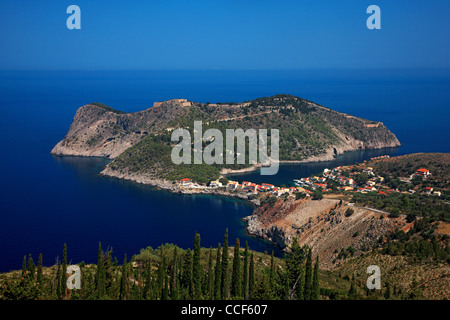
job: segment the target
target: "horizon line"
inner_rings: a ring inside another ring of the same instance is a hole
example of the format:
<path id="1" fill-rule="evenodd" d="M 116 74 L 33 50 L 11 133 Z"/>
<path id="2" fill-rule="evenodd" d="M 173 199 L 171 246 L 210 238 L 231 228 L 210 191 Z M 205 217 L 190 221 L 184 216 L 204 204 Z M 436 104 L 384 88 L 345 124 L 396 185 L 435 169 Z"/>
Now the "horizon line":
<path id="1" fill-rule="evenodd" d="M 263 68 L 259 69 L 251 68 L 239 68 L 233 69 L 223 68 L 174 68 L 160 69 L 156 68 L 134 69 L 133 68 L 127 69 L 0 69 L 0 72 L 126 72 L 133 71 L 135 72 L 140 71 L 144 72 L 153 71 L 164 71 L 168 72 L 173 71 L 310 71 L 347 70 L 351 71 L 366 70 L 373 70 L 371 71 L 380 70 L 445 70 L 450 69 L 450 65 L 445 67 L 374 67 L 338 67 L 326 68 L 322 67 L 300 68 Z"/>

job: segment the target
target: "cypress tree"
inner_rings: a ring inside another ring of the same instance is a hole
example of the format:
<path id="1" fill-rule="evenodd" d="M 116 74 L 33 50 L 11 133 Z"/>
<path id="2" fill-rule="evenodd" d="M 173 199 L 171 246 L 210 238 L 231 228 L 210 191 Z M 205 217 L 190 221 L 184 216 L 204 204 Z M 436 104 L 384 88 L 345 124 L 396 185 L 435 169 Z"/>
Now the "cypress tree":
<path id="1" fill-rule="evenodd" d="M 192 252 L 189 248 L 185 253 L 183 260 L 183 263 L 181 273 L 181 286 L 183 290 L 183 297 L 181 298 L 187 299 L 191 299 L 193 294 L 192 289 Z"/>
<path id="2" fill-rule="evenodd" d="M 34 279 L 35 271 L 36 266 L 35 265 L 31 255 L 31 253 L 30 252 L 27 267 L 27 272 L 28 270 L 30 279 Z"/>
<path id="3" fill-rule="evenodd" d="M 303 264 L 305 259 L 305 253 L 304 248 L 299 246 L 296 238 L 294 238 L 291 246 L 290 251 L 285 257 L 286 268 L 287 276 L 286 280 L 288 283 L 290 289 L 289 295 L 289 299 L 293 299 L 295 295 L 298 300 L 303 300 L 303 294 L 305 278 L 304 272 L 304 268 Z"/>
<path id="4" fill-rule="evenodd" d="M 27 258 L 25 254 L 24 257 L 22 267 L 22 277 L 26 277 L 27 273 Z"/>
<path id="5" fill-rule="evenodd" d="M 158 268 L 157 277 L 157 286 L 158 284 L 157 291 L 158 297 L 162 298 L 163 291 L 164 287 L 165 271 L 165 257 L 164 248 L 161 244 L 160 251 L 160 263 Z"/>
<path id="6" fill-rule="evenodd" d="M 96 278 L 97 282 L 97 295 L 100 299 L 104 297 L 105 293 L 105 279 L 104 264 L 104 260 L 102 252 L 101 243 L 100 241 L 99 244 L 98 253 L 97 274 Z"/>
<path id="7" fill-rule="evenodd" d="M 300 300 L 304 300 L 304 296 L 305 278 L 305 267 L 304 265 L 300 265 L 300 274 L 298 280 L 296 289 L 297 299 Z"/>
<path id="8" fill-rule="evenodd" d="M 124 258 L 124 260 L 122 268 L 122 272 L 120 284 L 119 299 L 120 300 L 126 300 L 127 294 L 127 280 L 128 276 L 127 261 L 127 256 L 125 253 Z"/>
<path id="9" fill-rule="evenodd" d="M 178 277 L 177 270 L 178 272 L 178 255 L 177 248 L 176 245 L 174 249 L 173 262 L 171 278 L 171 295 L 170 295 L 172 300 L 178 300 L 178 285 L 177 281 Z"/>
<path id="10" fill-rule="evenodd" d="M 37 280 L 38 284 L 41 284 L 43 279 L 43 260 L 42 253 L 40 253 L 38 262 L 37 273 Z"/>
<path id="11" fill-rule="evenodd" d="M 168 300 L 169 294 L 169 279 L 168 274 L 166 269 L 165 271 L 164 286 L 162 294 L 162 300 Z"/>
<path id="12" fill-rule="evenodd" d="M 274 283 L 274 274 L 275 270 L 274 259 L 274 253 L 272 250 L 271 259 L 270 268 L 269 279 L 269 283 L 271 288 L 273 288 Z"/>
<path id="13" fill-rule="evenodd" d="M 209 254 L 208 268 L 207 287 L 207 294 L 209 299 L 212 300 L 213 300 L 214 288 L 214 281 L 213 262 L 213 252 L 212 247 L 210 247 Z"/>
<path id="14" fill-rule="evenodd" d="M 308 249 L 306 264 L 305 277 L 304 297 L 305 300 L 309 300 L 311 299 L 312 289 L 312 254 L 311 249 Z"/>
<path id="15" fill-rule="evenodd" d="M 384 297 L 386 300 L 390 300 L 391 298 L 391 294 L 390 283 L 387 283 L 386 285 L 386 289 Z"/>
<path id="16" fill-rule="evenodd" d="M 196 233 L 195 236 L 194 244 L 193 261 L 193 283 L 194 299 L 200 299 L 201 295 L 201 275 L 200 254 L 200 234 Z"/>
<path id="17" fill-rule="evenodd" d="M 350 288 L 348 293 L 350 297 L 351 298 L 355 298 L 356 296 L 356 287 L 354 283 L 355 281 L 355 276 L 353 275 Z"/>
<path id="18" fill-rule="evenodd" d="M 314 269 L 314 273 L 313 278 L 312 289 L 311 300 L 319 300 L 320 298 L 319 276 L 319 258 L 317 255 Z"/>
<path id="19" fill-rule="evenodd" d="M 223 300 L 227 298 L 228 282 L 228 229 L 226 229 L 226 232 L 224 238 L 224 242 L 223 246 L 222 257 L 221 286 L 221 291 L 222 289 L 221 295 L 221 299 Z"/>
<path id="20" fill-rule="evenodd" d="M 61 277 L 60 272 L 61 274 L 61 269 L 59 261 L 57 263 L 56 283 L 56 297 L 58 300 L 61 299 Z"/>
<path id="21" fill-rule="evenodd" d="M 255 280 L 254 261 L 254 255 L 252 251 L 250 258 L 249 277 L 249 298 L 252 299 L 254 295 L 255 284 Z"/>
<path id="22" fill-rule="evenodd" d="M 151 259 L 149 258 L 145 261 L 144 266 L 144 276 L 145 278 L 143 292 L 144 299 L 148 299 L 147 300 L 151 299 L 151 280 L 152 282 L 151 275 Z"/>
<path id="23" fill-rule="evenodd" d="M 248 277 L 249 249 L 247 241 L 246 241 L 245 245 L 244 258 L 243 274 L 242 293 L 244 299 L 247 299 L 248 297 Z"/>
<path id="24" fill-rule="evenodd" d="M 232 270 L 231 289 L 231 295 L 234 297 L 239 297 L 240 295 L 241 288 L 242 284 L 241 280 L 240 263 L 240 246 L 239 239 L 236 239 L 234 249 L 233 266 Z"/>
<path id="25" fill-rule="evenodd" d="M 351 298 L 354 298 L 356 291 L 356 289 L 352 280 L 350 288 L 348 293 Z"/>
<path id="26" fill-rule="evenodd" d="M 181 283 L 182 274 L 183 264 L 183 260 L 181 256 L 178 258 L 177 265 L 177 273 L 176 282 L 177 294 L 178 298 L 176 299 L 180 299 L 183 298 L 183 289 Z"/>
<path id="27" fill-rule="evenodd" d="M 104 258 L 104 263 L 105 283 L 105 293 L 107 297 L 110 292 L 113 284 L 113 266 L 112 257 L 111 252 L 112 254 L 112 249 L 110 248 L 106 254 L 106 258 Z"/>
<path id="28" fill-rule="evenodd" d="M 66 243 L 64 243 L 63 252 L 63 261 L 62 265 L 61 282 L 63 296 L 65 293 L 67 285 L 67 248 Z"/>
<path id="29" fill-rule="evenodd" d="M 214 299 L 216 300 L 220 300 L 221 296 L 221 272 L 222 268 L 221 263 L 221 247 L 220 242 L 218 245 L 216 259 L 215 271 L 214 288 Z"/>

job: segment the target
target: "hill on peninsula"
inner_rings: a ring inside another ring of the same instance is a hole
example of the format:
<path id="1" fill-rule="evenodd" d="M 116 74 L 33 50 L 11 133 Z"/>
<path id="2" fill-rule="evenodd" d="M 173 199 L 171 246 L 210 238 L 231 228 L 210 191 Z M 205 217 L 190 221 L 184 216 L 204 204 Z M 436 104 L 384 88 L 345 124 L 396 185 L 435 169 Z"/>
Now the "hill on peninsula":
<path id="1" fill-rule="evenodd" d="M 51 154 L 58 155 L 97 156 L 113 159 L 105 170 L 106 174 L 126 178 L 127 174 L 144 175 L 157 179 L 172 180 L 187 177 L 200 182 L 205 182 L 218 177 L 222 169 L 241 169 L 250 165 L 174 165 L 170 158 L 171 148 L 177 143 L 171 142 L 171 131 L 177 128 L 187 128 L 193 135 L 194 121 L 203 121 L 203 131 L 213 127 L 224 133 L 226 129 L 280 129 L 280 161 L 306 162 L 330 160 L 346 151 L 400 146 L 397 137 L 381 123 L 338 112 L 304 99 L 289 95 L 278 95 L 238 103 L 201 103 L 179 99 L 153 103 L 153 107 L 134 113 L 126 113 L 118 111 L 100 103 L 92 103 L 79 108 L 65 138 L 54 147 Z"/>

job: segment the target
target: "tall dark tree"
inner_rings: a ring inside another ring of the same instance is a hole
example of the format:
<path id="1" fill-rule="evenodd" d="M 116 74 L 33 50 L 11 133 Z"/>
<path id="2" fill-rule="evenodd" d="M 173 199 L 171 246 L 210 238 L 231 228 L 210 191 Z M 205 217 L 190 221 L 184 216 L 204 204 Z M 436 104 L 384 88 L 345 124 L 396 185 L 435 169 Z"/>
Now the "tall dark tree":
<path id="1" fill-rule="evenodd" d="M 42 283 L 43 279 L 43 258 L 42 253 L 40 253 L 38 262 L 37 271 L 37 283 L 40 284 Z"/>
<path id="2" fill-rule="evenodd" d="M 354 274 L 351 281 L 351 285 L 348 293 L 349 297 L 354 299 L 355 298 L 357 293 L 355 283 L 355 276 Z"/>
<path id="3" fill-rule="evenodd" d="M 213 251 L 212 247 L 210 247 L 209 254 L 208 268 L 207 287 L 207 297 L 211 300 L 213 300 L 214 290 L 214 280 L 213 261 Z"/>
<path id="4" fill-rule="evenodd" d="M 61 266 L 59 261 L 57 261 L 57 265 L 56 280 L 56 299 L 60 300 L 62 297 L 61 279 Z"/>
<path id="5" fill-rule="evenodd" d="M 248 267 L 249 261 L 249 247 L 247 241 L 246 241 L 245 245 L 244 256 L 243 275 L 242 290 L 242 294 L 245 300 L 246 299 L 248 298 L 248 278 L 249 278 L 248 274 L 248 270 L 249 266 Z"/>
<path id="6" fill-rule="evenodd" d="M 165 272 L 164 285 L 162 293 L 162 295 L 161 299 L 164 300 L 168 300 L 169 296 L 169 277 L 167 272 Z"/>
<path id="7" fill-rule="evenodd" d="M 125 253 L 124 258 L 124 262 L 123 262 L 121 278 L 120 285 L 119 300 L 126 300 L 127 298 L 127 283 L 128 275 L 127 260 L 127 256 Z"/>
<path id="8" fill-rule="evenodd" d="M 214 299 L 216 300 L 220 300 L 221 296 L 221 273 L 222 269 L 221 262 L 221 246 L 219 242 L 216 255 L 215 273 L 214 282 Z"/>
<path id="9" fill-rule="evenodd" d="M 250 256 L 249 276 L 249 298 L 252 299 L 253 299 L 254 295 L 255 285 L 255 279 L 254 260 L 254 256 L 253 251 Z"/>
<path id="10" fill-rule="evenodd" d="M 178 254 L 177 248 L 175 245 L 173 256 L 173 263 L 171 277 L 171 290 L 170 295 L 172 300 L 177 300 L 179 299 L 178 292 Z"/>
<path id="11" fill-rule="evenodd" d="M 274 253 L 272 250 L 271 259 L 270 267 L 269 278 L 269 283 L 272 288 L 274 284 L 275 270 L 274 257 Z"/>
<path id="12" fill-rule="evenodd" d="M 193 295 L 192 288 L 193 288 L 192 279 L 192 252 L 189 248 L 185 253 L 183 259 L 183 261 L 181 271 L 181 285 L 183 292 L 183 297 L 181 298 L 187 299 L 191 299 Z"/>
<path id="13" fill-rule="evenodd" d="M 144 261 L 144 269 L 143 273 L 144 279 L 143 294 L 143 298 L 147 300 L 151 299 L 152 275 L 151 277 L 151 259 L 149 258 Z"/>
<path id="14" fill-rule="evenodd" d="M 200 299 L 201 295 L 201 275 L 200 254 L 200 234 L 196 233 L 195 236 L 194 244 L 193 261 L 193 283 L 194 299 Z"/>
<path id="15" fill-rule="evenodd" d="M 105 276 L 104 263 L 104 259 L 101 246 L 101 242 L 99 242 L 98 255 L 97 272 L 96 276 L 97 284 L 97 295 L 100 299 L 104 297 L 105 293 Z"/>
<path id="16" fill-rule="evenodd" d="M 224 237 L 224 241 L 222 253 L 222 262 L 221 281 L 221 299 L 223 300 L 227 298 L 228 294 L 228 229 L 226 229 L 226 232 Z"/>
<path id="17" fill-rule="evenodd" d="M 65 295 L 67 284 L 67 247 L 66 243 L 64 243 L 63 252 L 62 270 L 61 277 L 61 283 L 63 295 Z"/>
<path id="18" fill-rule="evenodd" d="M 164 287 L 164 282 L 166 274 L 166 268 L 165 253 L 164 248 L 161 244 L 160 251 L 160 262 L 158 267 L 157 276 L 157 294 L 159 298 L 161 298 L 163 293 Z"/>
<path id="19" fill-rule="evenodd" d="M 315 262 L 313 278 L 312 287 L 311 300 L 318 300 L 320 299 L 320 295 L 319 276 L 319 256 L 316 256 L 316 260 Z"/>
<path id="20" fill-rule="evenodd" d="M 313 273 L 312 268 L 312 254 L 311 249 L 309 249 L 307 255 L 305 270 L 305 278 L 304 295 L 304 299 L 306 300 L 311 300 L 312 288 Z"/>
<path id="21" fill-rule="evenodd" d="M 239 239 L 236 239 L 235 245 L 234 248 L 234 253 L 232 270 L 231 289 L 231 296 L 235 297 L 239 297 L 241 294 L 241 290 L 242 284 L 241 280 L 240 261 L 240 244 Z"/>
<path id="22" fill-rule="evenodd" d="M 295 299 L 303 300 L 304 283 L 305 279 L 304 270 L 305 253 L 305 249 L 299 245 L 296 238 L 294 238 L 291 246 L 290 251 L 285 257 L 286 269 L 287 275 L 287 279 L 290 290 L 289 295 L 289 299 Z"/>
<path id="23" fill-rule="evenodd" d="M 22 277 L 26 277 L 27 275 L 27 258 L 25 254 L 24 257 L 22 267 Z"/>
<path id="24" fill-rule="evenodd" d="M 30 252 L 27 266 L 27 270 L 29 274 L 30 279 L 34 279 L 36 266 L 35 265 L 31 255 L 31 253 Z"/>
<path id="25" fill-rule="evenodd" d="M 386 300 L 390 300 L 391 298 L 391 290 L 389 281 L 386 285 L 386 290 L 384 296 L 384 297 Z"/>
<path id="26" fill-rule="evenodd" d="M 104 253 L 104 263 L 105 283 L 105 293 L 107 296 L 112 292 L 110 292 L 113 286 L 114 276 L 113 266 L 112 255 L 112 248 L 108 248 L 110 249 L 106 252 L 106 256 Z"/>

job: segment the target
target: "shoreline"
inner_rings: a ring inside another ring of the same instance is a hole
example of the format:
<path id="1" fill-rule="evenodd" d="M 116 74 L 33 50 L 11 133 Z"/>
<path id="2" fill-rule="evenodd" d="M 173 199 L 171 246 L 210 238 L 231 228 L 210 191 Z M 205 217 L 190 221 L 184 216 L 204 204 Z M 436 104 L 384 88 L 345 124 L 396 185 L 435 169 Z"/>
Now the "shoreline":
<path id="1" fill-rule="evenodd" d="M 251 215 L 240 218 L 246 225 L 243 231 L 248 235 L 275 244 L 280 250 L 284 251 L 286 249 L 278 243 L 261 236 L 256 232 L 252 232 L 248 229 L 250 225 L 249 223 L 255 215 L 255 211 L 260 205 L 259 199 L 250 199 L 247 193 L 231 192 L 222 188 L 198 188 L 190 188 L 180 187 L 177 182 L 162 179 L 158 179 L 144 174 L 136 174 L 125 172 L 117 172 L 109 168 L 107 163 L 104 168 L 99 173 L 100 176 L 128 181 L 134 183 L 150 186 L 158 190 L 162 190 L 174 193 L 189 195 L 201 195 L 222 196 L 236 198 L 244 201 L 253 206 L 253 211 Z M 324 162 L 335 160 L 344 153 L 332 156 L 328 154 L 318 157 L 311 157 L 307 159 L 298 161 L 279 161 L 279 165 L 286 164 L 302 164 Z M 256 171 L 262 167 L 259 163 L 247 168 L 236 170 L 226 169 L 222 169 L 220 173 L 225 177 Z M 380 149 L 393 149 L 398 147 L 382 147 L 378 148 L 344 151 L 347 152 L 366 151 Z M 80 156 L 84 158 L 101 158 L 106 160 L 112 160 L 107 157 Z M 69 157 L 79 157 L 72 155 L 67 155 Z M 57 155 L 64 158 L 66 155 Z"/>
<path id="2" fill-rule="evenodd" d="M 361 152 L 373 150 L 390 149 L 395 149 L 401 147 L 401 145 L 397 146 L 385 146 L 377 148 L 355 149 L 346 150 L 341 153 L 331 155 L 327 153 L 321 156 L 310 157 L 306 159 L 302 160 L 282 160 L 278 161 L 279 165 L 288 164 L 304 164 L 324 162 L 334 161 L 338 159 L 339 156 L 343 156 L 346 153 L 361 151 Z M 259 162 L 258 164 L 250 166 L 252 167 L 237 170 L 227 169 L 222 169 L 221 174 L 224 175 L 238 175 L 242 173 L 245 173 L 257 171 L 259 168 L 263 167 Z"/>
<path id="3" fill-rule="evenodd" d="M 176 183 L 167 180 L 150 178 L 151 177 L 144 177 L 136 175 L 120 173 L 116 173 L 108 168 L 106 168 L 98 174 L 105 177 L 118 179 L 149 186 L 162 190 L 170 192 L 179 194 L 192 195 L 198 194 L 199 195 L 213 195 L 231 197 L 240 199 L 244 200 L 255 207 L 259 206 L 259 200 L 254 201 L 254 200 L 248 198 L 246 194 L 239 193 L 229 192 L 225 190 L 213 189 L 206 189 L 186 188 L 178 186 Z"/>

